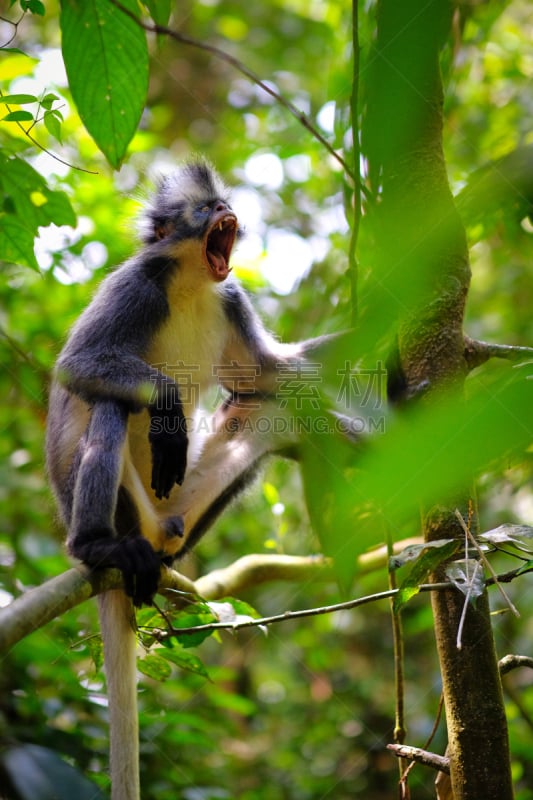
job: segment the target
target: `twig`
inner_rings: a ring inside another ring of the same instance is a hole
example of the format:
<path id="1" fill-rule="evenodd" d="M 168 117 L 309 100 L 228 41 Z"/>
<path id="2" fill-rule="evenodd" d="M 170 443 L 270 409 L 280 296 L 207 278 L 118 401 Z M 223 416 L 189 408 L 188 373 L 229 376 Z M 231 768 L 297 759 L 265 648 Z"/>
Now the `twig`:
<path id="1" fill-rule="evenodd" d="M 395 608 L 394 602 L 391 598 L 390 605 L 393 639 L 393 648 L 395 695 L 395 713 L 394 740 L 395 744 L 400 745 L 404 743 L 406 735 L 405 714 L 405 692 L 404 669 L 404 644 L 401 612 Z M 388 573 L 389 588 L 397 592 L 396 573 L 392 567 L 393 545 L 391 533 L 387 529 Z M 405 773 L 405 766 L 402 761 L 399 761 L 400 781 Z"/>
<path id="2" fill-rule="evenodd" d="M 18 27 L 27 12 L 23 11 L 19 19 L 16 21 L 11 20 L 3 16 L 0 16 L 0 20 L 14 27 L 14 31 L 11 37 L 4 43 L 0 45 L 1 49 L 7 48 L 10 43 L 16 38 L 18 31 Z"/>
<path id="3" fill-rule="evenodd" d="M 405 745 L 388 744 L 386 748 L 395 754 L 398 758 L 402 758 L 417 762 L 430 767 L 435 770 L 446 774 L 450 774 L 450 759 L 418 748 Z"/>
<path id="4" fill-rule="evenodd" d="M 393 597 L 398 590 L 388 590 L 381 592 L 344 602 L 325 606 L 295 611 L 288 611 L 272 616 L 238 622 L 214 622 L 201 625 L 173 629 L 174 634 L 193 634 L 200 631 L 223 630 L 235 630 L 250 627 L 258 627 L 280 622 L 322 615 L 355 608 L 376 601 Z M 435 588 L 435 584 L 427 584 L 428 590 Z"/>
<path id="5" fill-rule="evenodd" d="M 459 510 L 457 508 L 454 513 L 465 533 L 467 537 L 475 547 L 480 559 L 491 575 L 499 591 L 509 608 L 516 617 L 520 617 L 520 613 L 514 605 L 501 585 L 494 570 L 482 550 L 477 541 L 465 523 Z"/>
<path id="6" fill-rule="evenodd" d="M 251 70 L 241 61 L 220 48 L 200 41 L 162 25 L 145 22 L 124 6 L 117 0 L 111 0 L 112 4 L 129 17 L 138 25 L 145 30 L 160 35 L 167 36 L 182 44 L 188 45 L 207 52 L 230 65 L 261 88 L 291 113 L 291 115 L 317 139 L 339 163 L 355 183 L 356 178 L 352 170 L 346 162 L 311 122 L 305 113 L 301 111 L 286 98 L 266 83 L 255 73 Z"/>
<path id="7" fill-rule="evenodd" d="M 358 317 L 358 297 L 357 293 L 359 266 L 356 254 L 361 215 L 361 189 L 359 131 L 358 126 L 360 52 L 358 32 L 359 15 L 358 6 L 358 0 L 352 0 L 352 38 L 353 58 L 352 89 L 350 101 L 352 141 L 354 187 L 353 218 L 348 255 L 349 261 L 351 296 L 351 323 L 353 328 L 357 325 Z"/>
<path id="8" fill-rule="evenodd" d="M 28 129 L 25 129 L 20 120 L 16 120 L 15 123 L 22 132 L 35 146 L 55 160 L 71 169 L 74 169 L 92 175 L 97 175 L 98 173 L 79 166 L 74 165 L 58 156 L 39 143 L 31 134 L 30 132 L 38 120 L 34 120 Z M 11 111 L 11 107 L 10 104 L 5 104 L 6 110 Z M 6 96 L 0 89 L 0 97 Z"/>
<path id="9" fill-rule="evenodd" d="M 0 337 L 4 338 L 9 346 L 22 362 L 26 363 L 34 372 L 40 375 L 42 380 L 48 382 L 50 377 L 49 370 L 36 360 L 34 356 L 26 353 L 18 343 L 0 326 Z"/>

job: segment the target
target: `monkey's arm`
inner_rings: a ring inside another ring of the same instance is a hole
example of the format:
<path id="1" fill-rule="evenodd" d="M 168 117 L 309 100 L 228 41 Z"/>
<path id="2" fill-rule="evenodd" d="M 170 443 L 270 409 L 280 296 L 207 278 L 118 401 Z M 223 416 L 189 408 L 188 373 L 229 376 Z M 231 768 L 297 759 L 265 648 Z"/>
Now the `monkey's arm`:
<path id="1" fill-rule="evenodd" d="M 224 310 L 230 325 L 231 333 L 224 354 L 224 361 L 228 366 L 227 373 L 222 367 L 217 374 L 219 382 L 233 394 L 244 394 L 256 392 L 266 395 L 276 395 L 284 382 L 295 378 L 320 384 L 337 376 L 336 368 L 332 371 L 331 364 L 339 364 L 341 351 L 344 347 L 348 353 L 353 333 L 349 331 L 337 334 L 330 334 L 291 344 L 281 343 L 266 331 L 254 310 L 246 293 L 237 283 L 228 284 L 224 288 Z M 232 372 L 230 365 L 238 366 Z"/>

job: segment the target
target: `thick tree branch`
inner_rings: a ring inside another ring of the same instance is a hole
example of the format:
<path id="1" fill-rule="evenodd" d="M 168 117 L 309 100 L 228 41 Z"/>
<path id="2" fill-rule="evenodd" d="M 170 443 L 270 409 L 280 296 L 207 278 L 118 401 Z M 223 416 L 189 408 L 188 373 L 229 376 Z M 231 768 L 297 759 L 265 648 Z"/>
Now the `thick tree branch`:
<path id="1" fill-rule="evenodd" d="M 533 669 L 533 658 L 526 656 L 508 654 L 500 660 L 498 664 L 500 672 L 502 676 L 515 669 L 525 667 Z"/>
<path id="2" fill-rule="evenodd" d="M 223 569 L 219 569 L 200 577 L 194 582 L 175 570 L 167 569 L 163 571 L 159 588 L 161 593 L 169 598 L 174 605 L 180 605 L 176 593 L 213 600 L 230 595 L 237 595 L 248 587 L 272 581 L 334 580 L 331 561 L 319 555 L 302 557 L 265 554 L 257 555 L 249 554 Z M 37 587 L 26 592 L 0 611 L 0 652 L 5 652 L 23 638 L 68 610 L 103 591 L 122 588 L 123 584 L 120 571 L 112 569 L 91 572 L 87 567 L 79 565 Z M 362 555 L 359 559 L 360 575 L 383 567 L 387 560 L 386 546 L 382 546 Z M 408 544 L 421 541 L 418 539 L 399 540 L 395 545 L 394 552 L 399 554 Z"/>
<path id="3" fill-rule="evenodd" d="M 215 599 L 227 595 L 236 595 L 247 588 L 263 583 L 278 580 L 294 581 L 311 580 L 318 578 L 322 580 L 332 580 L 334 576 L 330 560 L 320 556 L 301 557 L 281 555 L 260 555 L 252 554 L 243 557 L 226 567 L 212 572 L 196 580 L 194 585 L 198 594 L 206 599 Z"/>
<path id="4" fill-rule="evenodd" d="M 178 607 L 184 597 L 187 602 L 197 597 L 207 600 L 216 600 L 257 584 L 277 580 L 300 581 L 332 580 L 334 576 L 330 561 L 322 556 L 297 557 L 268 555 L 250 555 L 242 558 L 227 568 L 213 571 L 194 582 L 174 569 L 164 569 L 158 591 Z M 92 572 L 81 564 L 39 586 L 29 590 L 0 610 L 0 653 L 6 653 L 18 642 L 68 610 L 104 591 L 123 588 L 122 574 L 115 568 Z M 262 626 L 273 623 L 348 610 L 380 600 L 393 598 L 399 590 L 393 589 L 326 606 L 287 612 L 269 617 L 237 623 L 214 623 L 179 630 L 180 634 L 205 630 L 226 629 L 233 630 L 243 627 Z M 455 588 L 450 582 L 424 584 L 419 587 L 420 593 L 439 592 Z M 511 580 L 525 573 L 524 569 L 520 568 L 486 581 L 487 586 Z M 512 667 L 508 666 L 504 671 L 519 666 L 527 666 L 525 657 L 515 656 Z M 380 565 L 382 555 L 379 548 L 375 564 Z M 399 542 L 396 549 L 402 550 L 406 542 Z M 515 659 L 523 659 L 519 664 Z"/>
<path id="5" fill-rule="evenodd" d="M 112 569 L 92 571 L 81 565 L 69 570 L 39 586 L 29 590 L 0 611 L 0 652 L 6 652 L 20 640 L 75 606 L 104 591 L 124 587 L 120 570 Z M 273 580 L 333 579 L 330 563 L 322 557 L 259 556 L 245 556 L 227 568 L 206 575 L 194 582 L 175 570 L 165 569 L 162 573 L 159 590 L 163 595 L 167 594 L 176 604 L 176 593 L 190 597 L 200 596 L 206 599 L 214 600 L 258 583 Z"/>
<path id="6" fill-rule="evenodd" d="M 0 610 L 0 652 L 7 652 L 19 641 L 70 609 L 106 590 L 122 588 L 123 584 L 120 570 L 110 569 L 92 572 L 87 568 L 80 565 L 69 570 L 37 587 L 29 590 L 17 598 L 9 605 Z M 163 576 L 161 584 L 162 588 L 170 588 L 184 592 L 194 593 L 194 584 L 186 578 L 173 570 L 167 570 Z"/>
<path id="7" fill-rule="evenodd" d="M 495 344 L 473 339 L 465 335 L 464 338 L 464 355 L 469 371 L 474 369 L 492 358 L 500 358 L 515 361 L 533 358 L 533 348 L 530 347 Z"/>

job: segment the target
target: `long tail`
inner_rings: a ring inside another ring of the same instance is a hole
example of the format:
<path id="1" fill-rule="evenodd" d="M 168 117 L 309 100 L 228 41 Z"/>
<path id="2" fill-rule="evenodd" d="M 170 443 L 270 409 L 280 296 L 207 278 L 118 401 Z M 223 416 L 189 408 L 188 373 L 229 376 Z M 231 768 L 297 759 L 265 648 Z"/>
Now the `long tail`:
<path id="1" fill-rule="evenodd" d="M 137 706 L 136 640 L 133 623 L 134 616 L 132 603 L 122 590 L 112 590 L 102 594 L 98 597 L 100 622 L 104 647 L 104 662 L 106 675 L 109 713 L 110 735 L 110 749 L 111 793 L 112 800 L 140 800 L 138 711 Z"/>

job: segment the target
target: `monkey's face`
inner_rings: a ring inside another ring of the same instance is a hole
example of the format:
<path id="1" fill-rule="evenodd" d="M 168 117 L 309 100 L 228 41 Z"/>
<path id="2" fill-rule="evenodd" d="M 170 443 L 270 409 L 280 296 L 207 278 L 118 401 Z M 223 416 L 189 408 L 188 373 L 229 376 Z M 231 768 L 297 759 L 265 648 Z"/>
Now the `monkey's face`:
<path id="1" fill-rule="evenodd" d="M 231 270 L 229 266 L 229 261 L 237 233 L 238 227 L 237 218 L 225 203 L 221 201 L 213 209 L 211 218 L 203 240 L 203 249 L 204 259 L 212 277 L 217 282 L 225 280 Z"/>
<path id="2" fill-rule="evenodd" d="M 229 204 L 229 193 L 214 171 L 203 160 L 187 165 L 162 179 L 159 189 L 145 213 L 142 233 L 145 243 L 149 245 L 160 242 L 167 254 L 180 262 L 182 283 L 185 273 L 193 286 L 198 277 L 199 261 L 205 270 L 204 277 L 216 282 L 224 281 L 230 272 L 229 261 L 235 240 L 240 234 L 237 219 Z"/>

